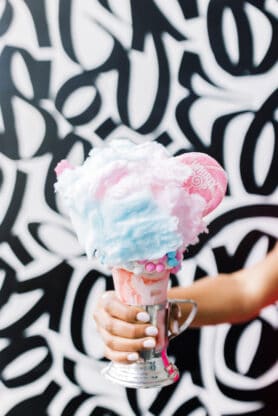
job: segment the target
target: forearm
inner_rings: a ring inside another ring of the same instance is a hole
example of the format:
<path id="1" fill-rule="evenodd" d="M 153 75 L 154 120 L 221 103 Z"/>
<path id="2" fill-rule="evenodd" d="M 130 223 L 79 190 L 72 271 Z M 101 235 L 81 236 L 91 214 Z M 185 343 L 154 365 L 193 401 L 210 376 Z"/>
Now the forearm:
<path id="1" fill-rule="evenodd" d="M 206 277 L 196 282 L 189 287 L 178 287 L 170 289 L 168 294 L 169 298 L 192 299 L 196 301 L 198 305 L 198 312 L 192 326 L 212 325 L 226 322 L 235 323 L 245 321 L 257 315 L 262 308 L 274 302 L 278 299 L 278 243 L 275 248 L 267 255 L 265 259 L 248 269 L 243 269 L 231 274 L 221 274 L 216 277 Z M 183 306 L 182 311 L 182 316 L 180 319 L 180 323 L 185 320 L 188 313 L 188 306 Z"/>
<path id="2" fill-rule="evenodd" d="M 168 294 L 169 298 L 186 299 L 192 299 L 198 303 L 198 312 L 191 326 L 213 325 L 228 322 L 234 323 L 246 320 L 252 317 L 252 307 L 246 300 L 243 286 L 240 278 L 234 275 L 223 275 L 215 277 L 206 277 L 196 282 L 189 287 L 176 287 L 169 290 Z M 179 321 L 180 325 L 188 314 L 189 310 L 188 304 L 182 307 L 182 316 Z"/>

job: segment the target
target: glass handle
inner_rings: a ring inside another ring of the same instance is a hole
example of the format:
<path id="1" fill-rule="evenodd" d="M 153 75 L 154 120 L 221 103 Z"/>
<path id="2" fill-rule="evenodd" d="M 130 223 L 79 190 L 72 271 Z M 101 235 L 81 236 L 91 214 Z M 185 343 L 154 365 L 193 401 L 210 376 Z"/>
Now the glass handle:
<path id="1" fill-rule="evenodd" d="M 178 299 L 170 299 L 172 300 L 168 300 L 168 331 L 170 326 L 170 321 L 172 313 L 172 311 L 176 305 L 183 304 L 190 304 L 192 307 L 190 312 L 188 316 L 184 322 L 179 328 L 179 330 L 178 334 L 173 334 L 169 335 L 168 339 L 170 340 L 172 339 L 181 333 L 188 328 L 194 319 L 197 313 L 198 308 L 197 304 L 194 300 L 188 299 L 184 300 Z"/>

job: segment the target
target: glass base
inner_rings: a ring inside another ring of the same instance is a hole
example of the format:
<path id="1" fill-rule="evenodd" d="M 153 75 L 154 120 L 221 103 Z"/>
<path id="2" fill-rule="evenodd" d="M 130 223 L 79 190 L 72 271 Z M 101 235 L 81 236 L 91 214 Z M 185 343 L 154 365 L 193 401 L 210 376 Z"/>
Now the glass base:
<path id="1" fill-rule="evenodd" d="M 167 386 L 175 382 L 179 379 L 179 372 L 174 364 L 170 363 L 165 368 L 164 362 L 161 357 L 156 357 L 143 362 L 139 362 L 130 364 L 111 363 L 101 371 L 103 375 L 112 382 L 116 383 L 129 388 L 150 388 Z"/>

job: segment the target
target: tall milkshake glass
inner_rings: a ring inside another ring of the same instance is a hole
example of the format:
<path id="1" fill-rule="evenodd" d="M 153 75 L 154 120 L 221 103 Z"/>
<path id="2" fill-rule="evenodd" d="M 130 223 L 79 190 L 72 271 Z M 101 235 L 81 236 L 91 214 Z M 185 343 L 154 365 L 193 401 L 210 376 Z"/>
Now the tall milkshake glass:
<path id="1" fill-rule="evenodd" d="M 139 306 L 144 308 L 150 316 L 150 323 L 158 328 L 158 334 L 155 348 L 141 351 L 139 361 L 131 364 L 111 363 L 103 370 L 103 374 L 111 381 L 122 385 L 126 387 L 137 388 L 161 387 L 171 384 L 179 379 L 179 372 L 176 366 L 169 361 L 166 350 L 169 342 L 168 331 L 170 312 L 173 305 L 179 303 L 190 303 L 192 307 L 191 311 L 186 321 L 181 328 L 182 331 L 189 326 L 195 316 L 197 310 L 197 306 L 195 302 L 191 300 L 167 300 L 167 290 L 169 281 L 170 271 L 166 270 L 160 273 L 154 273 L 150 274 L 146 273 L 136 274 L 131 271 L 123 269 L 114 268 L 112 272 L 115 290 L 120 300 L 126 304 Z"/>

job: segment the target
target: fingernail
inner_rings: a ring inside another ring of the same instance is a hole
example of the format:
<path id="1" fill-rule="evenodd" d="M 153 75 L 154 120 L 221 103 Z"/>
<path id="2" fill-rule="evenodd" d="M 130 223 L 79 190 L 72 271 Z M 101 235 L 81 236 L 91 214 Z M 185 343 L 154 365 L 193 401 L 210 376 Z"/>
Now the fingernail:
<path id="1" fill-rule="evenodd" d="M 150 326 L 151 327 L 147 327 L 145 330 L 145 334 L 149 336 L 156 336 L 158 333 L 158 329 L 156 327 Z"/>
<path id="2" fill-rule="evenodd" d="M 180 308 L 178 308 L 178 318 L 181 318 L 182 317 L 182 313 Z"/>
<path id="3" fill-rule="evenodd" d="M 150 317 L 148 313 L 146 312 L 139 312 L 136 316 L 137 320 L 141 321 L 142 322 L 148 322 L 150 319 Z"/>
<path id="4" fill-rule="evenodd" d="M 131 353 L 127 355 L 127 360 L 130 361 L 137 361 L 139 358 L 139 354 L 135 352 L 133 353 Z"/>
<path id="5" fill-rule="evenodd" d="M 173 323 L 173 332 L 174 334 L 178 334 L 179 332 L 179 325 L 177 320 L 174 320 Z"/>
<path id="6" fill-rule="evenodd" d="M 154 348 L 156 344 L 156 343 L 154 339 L 149 339 L 143 342 L 143 346 L 147 348 Z"/>

